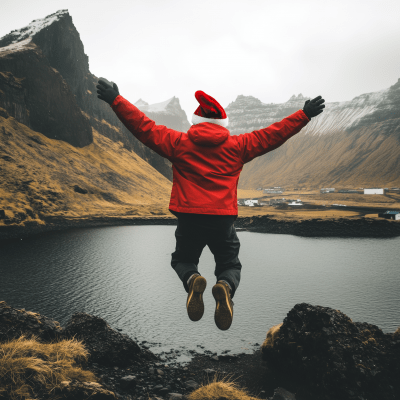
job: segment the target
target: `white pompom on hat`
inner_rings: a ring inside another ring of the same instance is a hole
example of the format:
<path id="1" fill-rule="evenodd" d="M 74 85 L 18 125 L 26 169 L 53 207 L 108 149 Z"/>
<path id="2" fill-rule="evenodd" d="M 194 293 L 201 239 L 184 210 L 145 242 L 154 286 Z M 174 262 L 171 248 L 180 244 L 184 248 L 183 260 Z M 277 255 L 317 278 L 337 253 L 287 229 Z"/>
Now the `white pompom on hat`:
<path id="1" fill-rule="evenodd" d="M 194 125 L 207 122 L 227 127 L 229 120 L 223 107 L 212 97 L 208 95 L 202 91 L 196 91 L 195 96 L 200 105 L 193 114 L 192 118 L 192 122 Z"/>

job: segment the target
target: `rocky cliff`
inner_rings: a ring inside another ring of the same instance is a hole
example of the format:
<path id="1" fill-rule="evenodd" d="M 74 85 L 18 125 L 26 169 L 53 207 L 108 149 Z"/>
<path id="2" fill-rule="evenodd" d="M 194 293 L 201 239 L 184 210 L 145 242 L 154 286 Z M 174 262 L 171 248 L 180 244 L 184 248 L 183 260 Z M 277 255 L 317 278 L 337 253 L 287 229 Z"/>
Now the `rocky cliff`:
<path id="1" fill-rule="evenodd" d="M 17 120 L 35 131 L 40 132 L 49 138 L 63 140 L 76 147 L 82 147 L 91 143 L 93 139 L 91 126 L 79 108 L 67 83 L 56 69 L 52 68 L 40 49 L 31 39 L 27 38 L 21 42 L 0 48 L 0 106 L 6 110 Z"/>
<path id="2" fill-rule="evenodd" d="M 90 73 L 88 59 L 78 33 L 67 10 L 61 10 L 42 19 L 32 21 L 27 27 L 13 31 L 0 39 L 0 48 L 4 48 L 0 54 L 0 106 L 7 110 L 14 118 L 49 137 L 64 140 L 74 145 L 83 146 L 91 143 L 91 126 L 101 134 L 116 142 L 121 141 L 126 149 L 132 150 L 170 180 L 172 179 L 172 172 L 170 163 L 137 141 L 118 119 L 108 105 L 97 98 L 96 86 L 98 78 Z M 181 131 L 186 131 L 190 126 L 184 112 L 180 107 L 178 99 L 174 98 L 173 105 L 161 111 L 155 111 L 150 115 L 156 122 Z M 54 132 L 61 130 L 64 125 L 70 125 L 63 134 Z M 35 69 L 29 72 L 31 58 L 34 63 Z M 44 127 L 39 124 L 40 117 L 45 118 Z M 71 125 L 76 124 L 82 128 L 78 129 Z M 47 104 L 44 100 L 38 102 L 42 97 L 47 99 Z M 28 99 L 28 103 L 22 101 L 24 97 Z M 77 116 L 79 111 L 84 115 Z M 64 117 L 60 115 L 66 110 Z M 49 81 L 47 77 L 53 75 Z M 60 91 L 60 96 L 55 95 Z"/>
<path id="3" fill-rule="evenodd" d="M 400 79 L 392 87 L 376 92 L 363 94 L 345 102 L 330 102 L 326 99 L 326 107 L 323 113 L 316 117 L 299 133 L 279 148 L 252 161 L 244 167 L 239 184 L 240 189 L 262 186 L 321 187 L 325 186 L 364 187 L 400 186 L 400 160 L 398 156 L 400 149 Z M 240 96 L 225 109 L 231 122 L 229 128 L 232 134 L 240 134 L 262 128 L 280 120 L 303 107 L 306 100 L 311 98 L 301 95 L 293 96 L 284 104 L 265 104 L 251 96 Z"/>

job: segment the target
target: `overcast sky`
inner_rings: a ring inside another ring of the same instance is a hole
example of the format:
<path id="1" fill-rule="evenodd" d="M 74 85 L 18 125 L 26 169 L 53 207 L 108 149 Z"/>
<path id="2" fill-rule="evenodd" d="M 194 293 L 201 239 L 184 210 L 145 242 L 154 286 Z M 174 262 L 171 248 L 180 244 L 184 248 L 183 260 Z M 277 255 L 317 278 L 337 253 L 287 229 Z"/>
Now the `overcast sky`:
<path id="1" fill-rule="evenodd" d="M 121 94 L 133 103 L 141 98 L 151 104 L 176 96 L 190 119 L 198 104 L 194 97 L 195 90 L 202 90 L 215 98 L 224 108 L 240 94 L 255 96 L 265 103 L 281 103 L 287 101 L 293 94 L 314 97 L 321 94 L 327 102 L 350 100 L 358 95 L 387 88 L 397 82 L 400 77 L 400 0 L 317 0 L 226 0 L 199 1 L 185 0 L 126 0 L 122 1 L 48 0 L 2 0 L 0 17 L 0 37 L 31 22 L 62 9 L 68 9 L 89 57 L 89 68 L 94 75 L 104 77 L 117 83 Z"/>

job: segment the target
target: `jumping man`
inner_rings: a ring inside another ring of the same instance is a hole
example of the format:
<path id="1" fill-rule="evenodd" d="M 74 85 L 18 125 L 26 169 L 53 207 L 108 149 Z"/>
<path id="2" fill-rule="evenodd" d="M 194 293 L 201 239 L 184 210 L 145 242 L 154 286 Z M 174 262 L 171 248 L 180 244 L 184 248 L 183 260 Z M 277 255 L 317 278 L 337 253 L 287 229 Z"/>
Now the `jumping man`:
<path id="1" fill-rule="evenodd" d="M 178 220 L 176 231 L 176 248 L 172 255 L 171 265 L 181 280 L 188 295 L 186 305 L 188 316 L 193 321 L 201 320 L 204 312 L 203 294 L 207 284 L 206 279 L 198 271 L 199 257 L 207 244 L 215 259 L 215 274 L 217 282 L 211 290 L 216 302 L 214 320 L 219 329 L 226 330 L 231 326 L 233 315 L 233 297 L 239 285 L 242 266 L 238 257 L 240 245 L 234 226 L 234 222 L 238 216 L 237 197 L 238 180 L 244 164 L 278 147 L 301 130 L 312 118 L 323 112 L 324 100 L 320 96 L 306 101 L 303 109 L 298 111 L 266 128 L 239 135 L 230 135 L 228 128 L 228 119 L 224 109 L 215 99 L 201 91 L 194 93 L 199 105 L 192 117 L 193 124 L 186 134 L 155 123 L 137 108 L 120 95 L 117 86 L 100 77 L 97 87 L 98 98 L 108 103 L 129 131 L 141 142 L 172 163 L 173 181 L 169 210 Z"/>

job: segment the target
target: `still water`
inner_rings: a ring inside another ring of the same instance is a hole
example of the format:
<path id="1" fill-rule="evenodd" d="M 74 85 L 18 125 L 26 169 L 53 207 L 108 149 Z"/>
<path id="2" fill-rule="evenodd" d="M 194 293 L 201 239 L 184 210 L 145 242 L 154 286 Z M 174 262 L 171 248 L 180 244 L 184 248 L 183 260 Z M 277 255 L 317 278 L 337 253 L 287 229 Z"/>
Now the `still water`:
<path id="1" fill-rule="evenodd" d="M 204 295 L 205 311 L 203 318 L 197 322 L 190 321 L 186 313 L 186 293 L 181 282 L 170 265 L 170 257 L 175 248 L 174 226 L 122 226 L 71 230 L 45 234 L 26 239 L 0 243 L 0 298 L 13 307 L 38 312 L 58 321 L 63 327 L 74 312 L 85 312 L 102 317 L 114 328 L 141 342 L 145 340 L 150 343 L 150 349 L 156 353 L 172 349 L 207 350 L 220 354 L 224 350 L 231 350 L 229 354 L 251 353 L 256 343 L 262 344 L 269 328 L 283 321 L 288 311 L 297 303 L 305 302 L 337 309 L 345 313 L 354 321 L 367 322 L 377 325 L 385 332 L 393 332 L 400 324 L 400 237 L 391 239 L 307 238 L 286 235 L 238 232 L 241 245 L 239 256 L 243 266 L 240 285 L 234 297 L 234 319 L 229 331 L 220 331 L 214 324 L 215 302 L 210 290 L 215 283 L 213 256 L 206 246 L 200 259 L 199 270 L 209 283 Z"/>

